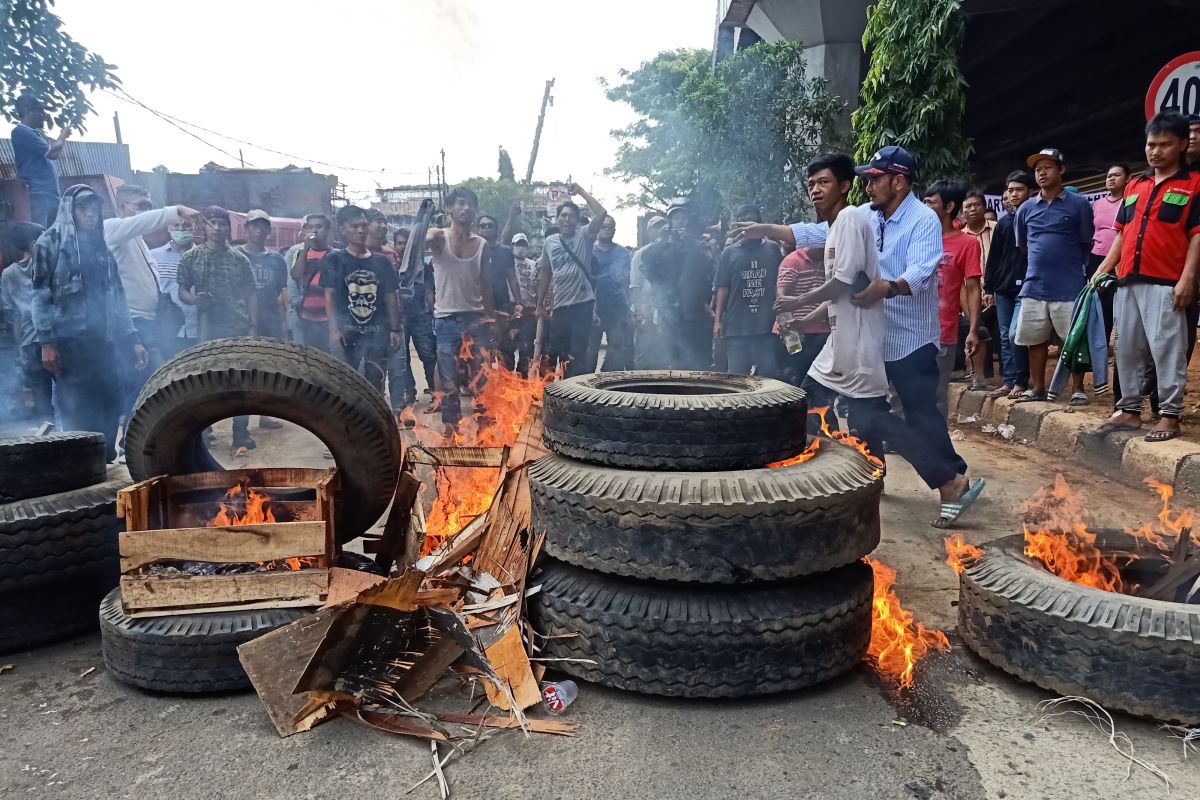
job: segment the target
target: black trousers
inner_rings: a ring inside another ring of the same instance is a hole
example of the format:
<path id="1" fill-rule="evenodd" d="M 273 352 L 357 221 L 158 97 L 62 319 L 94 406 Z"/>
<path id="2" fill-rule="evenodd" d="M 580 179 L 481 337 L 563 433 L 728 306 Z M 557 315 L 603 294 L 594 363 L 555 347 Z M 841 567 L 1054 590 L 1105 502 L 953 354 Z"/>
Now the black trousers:
<path id="1" fill-rule="evenodd" d="M 571 377 L 585 373 L 587 365 L 587 357 L 593 321 L 594 301 L 587 301 L 554 309 L 553 313 L 547 321 L 548 339 L 548 354 L 552 364 L 556 361 L 563 364 L 565 377 Z"/>
<path id="2" fill-rule="evenodd" d="M 105 437 L 107 461 L 116 459 L 116 434 L 123 403 L 122 386 L 115 347 L 121 347 L 124 359 L 132 360 L 132 354 L 124 344 L 116 345 L 110 341 L 97 341 L 81 338 L 68 338 L 57 341 L 61 369 L 56 380 L 61 417 L 66 431 L 101 432 Z"/>

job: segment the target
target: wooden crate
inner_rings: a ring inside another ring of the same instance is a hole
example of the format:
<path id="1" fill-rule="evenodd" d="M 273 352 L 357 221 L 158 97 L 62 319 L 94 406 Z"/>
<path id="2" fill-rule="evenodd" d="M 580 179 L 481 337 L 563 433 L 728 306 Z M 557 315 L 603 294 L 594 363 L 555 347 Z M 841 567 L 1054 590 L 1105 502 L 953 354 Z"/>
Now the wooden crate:
<path id="1" fill-rule="evenodd" d="M 116 512 L 126 521 L 126 531 L 120 534 L 121 577 L 120 584 L 123 610 L 131 617 L 160 616 L 208 611 L 321 605 L 328 593 L 328 570 L 335 554 L 334 505 L 339 483 L 336 469 L 262 468 L 155 477 L 119 491 Z M 245 563 L 315 557 L 315 564 L 296 570 L 276 570 L 230 575 L 198 576 L 156 576 L 143 574 L 143 568 L 159 559 L 224 563 Z M 243 481 L 271 496 L 270 507 L 277 522 L 251 525 L 209 526 L 226 490 Z M 313 499 L 293 499 L 298 490 L 312 490 Z"/>

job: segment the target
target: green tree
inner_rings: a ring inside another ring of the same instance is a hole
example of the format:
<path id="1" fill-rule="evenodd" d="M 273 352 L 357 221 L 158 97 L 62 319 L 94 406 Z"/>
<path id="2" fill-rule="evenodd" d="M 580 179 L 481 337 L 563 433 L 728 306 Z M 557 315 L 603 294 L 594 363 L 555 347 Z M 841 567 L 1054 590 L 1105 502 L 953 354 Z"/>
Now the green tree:
<path id="1" fill-rule="evenodd" d="M 621 82 L 607 88 L 608 99 L 628 104 L 641 118 L 612 135 L 620 142 L 615 164 L 608 172 L 635 183 L 639 190 L 622 200 L 622 205 L 661 208 L 674 196 L 698 196 L 709 214 L 727 213 L 742 202 L 758 202 L 768 219 L 795 218 L 807 210 L 803 170 L 809 159 L 842 143 L 834 128 L 843 103 L 830 92 L 824 80 L 807 76 L 802 43 L 786 42 L 757 44 L 713 66 L 708 50 L 678 50 L 661 53 L 636 69 L 620 72 Z"/>
<path id="2" fill-rule="evenodd" d="M 115 67 L 74 40 L 63 30 L 61 19 L 50 10 L 54 0 L 3 0 L 0 4 L 3 32 L 0 36 L 0 96 L 13 99 L 23 92 L 33 93 L 58 112 L 52 117 L 56 125 L 84 129 L 83 121 L 94 111 L 86 91 L 120 84 Z M 0 111 L 7 120 L 15 121 L 12 105 L 0 105 Z"/>
<path id="3" fill-rule="evenodd" d="M 513 163 L 509 154 L 503 146 L 499 146 L 498 169 L 498 175 L 500 180 L 505 181 L 515 182 L 515 176 Z"/>
<path id="4" fill-rule="evenodd" d="M 965 104 L 965 81 L 957 63 L 965 32 L 965 19 L 959 0 L 881 0 L 868 9 L 868 20 L 862 46 L 870 55 L 870 67 L 861 88 L 861 104 L 851 117 L 858 137 L 856 158 L 862 164 L 881 146 L 896 143 L 910 150 L 917 159 L 924 179 L 969 177 L 970 142 L 963 135 L 962 123 Z"/>

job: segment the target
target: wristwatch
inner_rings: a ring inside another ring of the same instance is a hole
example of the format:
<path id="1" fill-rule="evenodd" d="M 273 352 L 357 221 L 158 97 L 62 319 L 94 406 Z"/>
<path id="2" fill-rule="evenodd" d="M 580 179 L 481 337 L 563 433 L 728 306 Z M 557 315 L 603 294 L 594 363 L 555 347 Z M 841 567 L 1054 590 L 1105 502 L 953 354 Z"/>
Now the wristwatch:
<path id="1" fill-rule="evenodd" d="M 885 299 L 891 299 L 899 295 L 900 291 L 899 284 L 895 281 L 890 280 L 886 282 L 890 285 Z"/>

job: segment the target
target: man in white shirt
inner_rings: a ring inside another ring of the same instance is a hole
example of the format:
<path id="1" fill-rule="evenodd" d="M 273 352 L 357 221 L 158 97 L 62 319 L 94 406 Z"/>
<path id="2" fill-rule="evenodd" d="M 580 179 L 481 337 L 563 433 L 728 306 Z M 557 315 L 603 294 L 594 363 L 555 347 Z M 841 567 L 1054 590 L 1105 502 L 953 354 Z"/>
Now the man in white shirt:
<path id="1" fill-rule="evenodd" d="M 115 190 L 116 217 L 103 220 L 104 240 L 115 261 L 133 323 L 148 354 L 148 363 L 143 369 L 127 368 L 122 378 L 125 401 L 123 405 L 126 425 L 137 397 L 150 374 L 161 365 L 163 332 L 158 329 L 157 313 L 162 291 L 154 258 L 142 236 L 184 219 L 199 221 L 199 212 L 184 206 L 170 206 L 155 210 L 149 194 L 141 185 L 125 184 Z"/>

